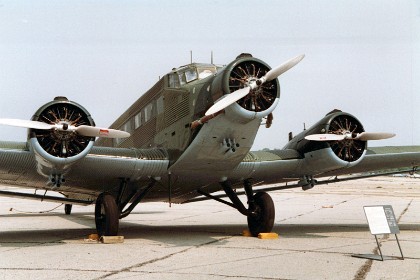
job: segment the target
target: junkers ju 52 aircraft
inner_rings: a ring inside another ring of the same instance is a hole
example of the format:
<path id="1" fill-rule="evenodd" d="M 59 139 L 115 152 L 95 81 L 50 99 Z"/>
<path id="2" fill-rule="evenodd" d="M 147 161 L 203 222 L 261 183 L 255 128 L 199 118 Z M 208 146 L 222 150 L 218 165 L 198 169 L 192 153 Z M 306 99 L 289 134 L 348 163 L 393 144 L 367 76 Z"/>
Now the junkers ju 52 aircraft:
<path id="1" fill-rule="evenodd" d="M 44 194 L 1 190 L 0 195 L 54 201 L 65 203 L 65 213 L 70 214 L 72 204 L 93 204 L 96 200 L 95 213 L 96 227 L 99 235 L 118 235 L 119 220 L 129 215 L 139 202 L 164 201 L 179 203 L 199 201 L 203 199 L 214 199 L 233 207 L 247 217 L 249 230 L 255 236 L 262 232 L 271 232 L 275 218 L 275 211 L 273 202 L 267 191 L 273 189 L 300 187 L 306 190 L 323 181 L 318 181 L 313 178 L 397 168 L 415 169 L 420 163 L 420 147 L 408 147 L 367 149 L 367 141 L 389 138 L 394 134 L 365 132 L 362 124 L 354 115 L 337 110 L 332 111 L 310 128 L 292 138 L 282 150 L 250 152 L 256 135 L 263 122 L 268 128 L 272 121 L 272 113 L 279 101 L 280 87 L 277 77 L 299 63 L 304 56 L 298 56 L 273 69 L 264 62 L 247 54 L 242 54 L 226 66 L 194 63 L 174 69 L 163 77 L 108 128 L 98 128 L 87 110 L 79 104 L 64 97 L 58 97 L 38 109 L 30 120 L 0 119 L 0 124 L 28 128 L 28 142 L 0 142 L 0 184 L 43 190 Z M 260 187 L 257 192 L 255 186 L 292 181 L 297 183 L 269 188 Z M 247 201 L 247 207 L 238 197 L 240 188 L 244 189 Z M 212 193 L 223 190 L 228 201 Z M 64 197 L 46 195 L 49 190 L 61 193 Z"/>

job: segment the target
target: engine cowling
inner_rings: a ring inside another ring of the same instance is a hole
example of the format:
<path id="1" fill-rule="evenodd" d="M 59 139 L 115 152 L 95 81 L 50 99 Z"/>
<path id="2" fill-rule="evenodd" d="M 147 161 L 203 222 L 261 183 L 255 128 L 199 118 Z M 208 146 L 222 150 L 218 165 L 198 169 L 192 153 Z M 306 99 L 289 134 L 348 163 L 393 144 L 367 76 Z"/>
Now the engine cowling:
<path id="1" fill-rule="evenodd" d="M 28 140 L 36 158 L 38 173 L 51 179 L 53 184 L 57 182 L 56 176 L 62 177 L 68 170 L 70 166 L 87 155 L 93 146 L 95 137 L 82 136 L 74 131 L 53 129 L 49 130 L 29 129 Z M 53 125 L 59 125 L 63 127 L 86 125 L 91 126 L 96 126 L 88 111 L 78 103 L 71 101 L 64 97 L 56 97 L 55 99 L 39 108 L 34 115 L 31 120 L 42 122 Z"/>
<path id="2" fill-rule="evenodd" d="M 301 171 L 309 175 L 315 175 L 324 172 L 343 168 L 347 168 L 356 165 L 362 160 L 366 153 L 367 145 L 366 141 L 351 139 L 347 139 L 339 141 L 312 141 L 304 139 L 306 136 L 316 134 L 333 134 L 337 135 L 358 134 L 365 131 L 360 121 L 352 115 L 338 110 L 334 110 L 326 115 L 324 118 L 308 129 L 297 135 L 287 144 L 285 148 L 294 149 L 298 151 L 304 158 L 302 165 L 300 167 Z"/>
<path id="3" fill-rule="evenodd" d="M 249 55 L 240 55 L 237 59 L 227 65 L 221 73 L 217 75 L 212 84 L 212 96 L 215 101 L 225 95 L 246 87 L 255 82 L 266 74 L 272 68 L 264 62 Z M 231 119 L 243 123 L 250 121 L 257 118 L 263 118 L 272 113 L 279 101 L 280 95 L 280 87 L 278 79 L 273 79 L 252 90 L 244 97 L 225 109 L 225 114 Z"/>

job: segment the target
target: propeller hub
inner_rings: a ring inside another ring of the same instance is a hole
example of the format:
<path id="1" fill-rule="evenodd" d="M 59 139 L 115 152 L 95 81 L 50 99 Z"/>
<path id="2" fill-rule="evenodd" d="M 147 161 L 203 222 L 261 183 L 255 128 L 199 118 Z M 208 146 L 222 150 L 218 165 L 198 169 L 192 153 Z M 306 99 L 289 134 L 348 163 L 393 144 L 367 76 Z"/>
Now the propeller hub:
<path id="1" fill-rule="evenodd" d="M 62 124 L 62 128 L 64 131 L 68 130 L 69 126 L 68 123 L 64 123 Z"/>

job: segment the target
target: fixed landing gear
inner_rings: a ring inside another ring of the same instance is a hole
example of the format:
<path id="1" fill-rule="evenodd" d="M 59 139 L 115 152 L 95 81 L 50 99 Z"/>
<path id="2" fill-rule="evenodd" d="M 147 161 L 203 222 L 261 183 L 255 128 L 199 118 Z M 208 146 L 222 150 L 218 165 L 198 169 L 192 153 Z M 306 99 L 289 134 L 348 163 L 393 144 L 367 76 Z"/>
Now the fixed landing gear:
<path id="1" fill-rule="evenodd" d="M 129 190 L 128 185 L 128 180 L 124 179 L 121 182 L 120 188 L 117 197 L 109 193 L 103 193 L 98 196 L 95 207 L 95 220 L 98 236 L 114 236 L 118 235 L 119 225 L 119 220 L 129 215 L 138 204 L 155 185 L 156 184 L 156 180 L 152 178 L 146 187 L 136 190 Z M 130 202 L 131 204 L 127 206 Z"/>
<path id="2" fill-rule="evenodd" d="M 96 199 L 95 212 L 95 220 L 97 231 L 99 236 L 114 236 L 118 235 L 119 221 L 120 212 L 114 197 L 111 194 L 103 193 Z"/>
<path id="3" fill-rule="evenodd" d="M 258 236 L 259 233 L 271 232 L 274 225 L 275 209 L 273 201 L 271 197 L 268 193 L 264 192 L 258 192 L 253 196 L 254 202 L 254 208 L 251 214 L 247 216 L 249 230 L 253 236 Z"/>
<path id="4" fill-rule="evenodd" d="M 253 236 L 258 236 L 259 233 L 271 232 L 274 225 L 275 215 L 275 207 L 270 195 L 265 192 L 258 192 L 254 195 L 253 193 L 251 180 L 244 180 L 244 187 L 248 202 L 248 208 L 246 208 L 238 197 L 235 191 L 233 190 L 229 181 L 225 181 L 221 183 L 224 191 L 231 201 L 231 202 L 226 201 L 199 190 L 199 193 L 207 197 L 230 206 L 238 210 L 243 215 L 247 216 L 249 230 Z"/>
<path id="5" fill-rule="evenodd" d="M 72 210 L 72 206 L 74 205 L 71 204 L 65 204 L 64 210 L 65 208 L 65 213 L 66 215 L 70 215 Z"/>

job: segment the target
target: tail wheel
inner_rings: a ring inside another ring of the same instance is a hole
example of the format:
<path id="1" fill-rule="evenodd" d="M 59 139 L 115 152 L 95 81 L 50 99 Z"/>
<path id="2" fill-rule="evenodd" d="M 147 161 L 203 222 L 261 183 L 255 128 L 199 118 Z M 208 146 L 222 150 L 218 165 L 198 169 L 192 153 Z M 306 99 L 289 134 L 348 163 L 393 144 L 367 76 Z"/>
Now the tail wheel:
<path id="1" fill-rule="evenodd" d="M 118 235 L 119 221 L 119 210 L 116 202 L 113 196 L 109 194 L 104 194 L 104 193 L 100 195 L 96 201 L 95 210 L 95 219 L 97 231 L 99 236 L 114 236 Z"/>
<path id="2" fill-rule="evenodd" d="M 255 215 L 248 216 L 248 227 L 250 231 L 253 236 L 258 236 L 259 233 L 271 232 L 274 225 L 275 213 L 275 209 L 273 201 L 270 195 L 265 192 L 259 192 L 254 195 Z"/>

